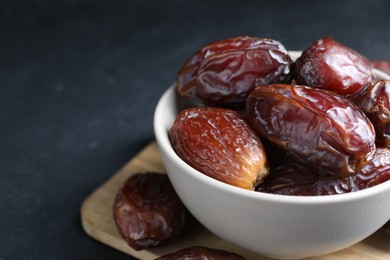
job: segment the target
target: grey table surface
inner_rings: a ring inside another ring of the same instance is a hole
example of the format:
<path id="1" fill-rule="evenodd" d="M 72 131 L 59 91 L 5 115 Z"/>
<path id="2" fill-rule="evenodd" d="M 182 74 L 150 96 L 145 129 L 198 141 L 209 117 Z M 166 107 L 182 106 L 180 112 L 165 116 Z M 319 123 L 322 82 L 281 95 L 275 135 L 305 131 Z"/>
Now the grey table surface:
<path id="1" fill-rule="evenodd" d="M 327 35 L 358 51 L 369 58 L 390 60 L 390 2 L 382 0 L 360 1 L 190 1 L 178 0 L 156 1 L 89 1 L 83 0 L 61 1 L 14 1 L 0 1 L 0 259 L 127 259 L 131 258 L 88 237 L 82 230 L 79 211 L 82 200 L 153 139 L 152 117 L 157 101 L 166 88 L 176 79 L 177 72 L 188 57 L 206 43 L 231 36 L 246 35 L 275 38 L 291 50 L 304 49 L 313 41 Z"/>

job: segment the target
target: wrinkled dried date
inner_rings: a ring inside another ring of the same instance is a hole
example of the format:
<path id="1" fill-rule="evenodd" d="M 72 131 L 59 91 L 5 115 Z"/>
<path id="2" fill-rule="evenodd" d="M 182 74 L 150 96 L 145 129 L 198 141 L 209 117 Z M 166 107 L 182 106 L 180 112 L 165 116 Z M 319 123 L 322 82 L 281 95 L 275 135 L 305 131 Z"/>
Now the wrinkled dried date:
<path id="1" fill-rule="evenodd" d="M 351 174 L 360 170 L 372 157 L 375 150 L 375 134 L 373 126 L 365 115 L 354 105 L 350 101 L 331 92 L 299 85 L 294 86 L 283 84 L 273 84 L 275 85 L 258 86 L 249 94 L 246 105 L 246 113 L 254 128 L 259 134 L 280 147 L 299 160 L 313 166 L 323 168 L 336 173 L 344 173 Z"/>
<path id="2" fill-rule="evenodd" d="M 257 188 L 258 191 L 269 193 L 284 195 L 312 196 L 337 194 L 350 192 L 349 187 L 350 188 L 349 178 L 343 174 L 342 176 L 328 173 L 317 168 L 308 167 L 307 165 L 297 162 L 288 162 L 272 170 L 269 176 L 262 185 Z"/>
<path id="3" fill-rule="evenodd" d="M 359 190 L 375 186 L 386 181 L 390 179 L 390 149 L 386 148 L 378 147 L 372 161 L 365 166 L 361 171 L 354 176 L 350 177 L 354 184 Z"/>
<path id="4" fill-rule="evenodd" d="M 216 249 L 200 246 L 194 246 L 192 247 L 186 248 L 173 253 L 156 258 L 155 260 L 211 260 L 244 260 L 245 258 L 234 253 L 229 252 L 222 250 Z"/>
<path id="5" fill-rule="evenodd" d="M 366 58 L 355 51 L 335 41 L 329 37 L 325 37 L 311 44 L 296 61 L 294 65 L 294 78 L 298 84 L 329 90 L 345 96 L 353 95 L 361 89 L 367 83 L 374 79 L 371 70 L 371 64 Z"/>
<path id="6" fill-rule="evenodd" d="M 190 60 L 185 63 L 178 74 L 177 85 L 176 89 L 180 96 L 205 104 L 212 105 L 230 105 L 244 102 L 246 97 L 251 89 L 257 84 L 285 83 L 289 78 L 291 59 L 288 55 L 287 51 L 283 45 L 279 42 L 271 39 L 241 36 L 239 37 L 226 39 L 209 44 L 196 53 Z"/>
<path id="7" fill-rule="evenodd" d="M 236 37 L 215 42 L 206 46 L 189 59 L 180 70 L 176 86 L 176 93 L 180 100 L 188 100 L 191 106 L 225 106 L 242 109 L 242 104 L 246 97 L 246 110 L 241 116 L 250 122 L 257 132 L 269 142 L 260 143 L 260 158 L 254 158 L 252 152 L 242 154 L 243 144 L 234 139 L 241 134 L 226 116 L 219 116 L 203 113 L 211 108 L 202 108 L 197 112 L 192 108 L 178 116 L 170 132 L 170 138 L 175 150 L 180 157 L 194 168 L 218 180 L 237 186 L 249 189 L 263 180 L 268 173 L 264 150 L 268 153 L 269 162 L 276 172 L 291 172 L 276 180 L 290 184 L 290 192 L 306 195 L 337 194 L 356 190 L 371 185 L 363 180 L 387 179 L 387 177 L 368 178 L 361 172 L 369 167 L 373 156 L 376 151 L 374 127 L 364 113 L 342 95 L 354 101 L 369 117 L 374 124 L 377 134 L 377 142 L 381 145 L 390 145 L 390 136 L 387 132 L 390 113 L 387 109 L 390 103 L 387 96 L 388 82 L 383 81 L 367 84 L 373 79 L 372 66 L 390 73 L 390 61 L 369 61 L 362 55 L 328 37 L 323 38 L 311 44 L 291 67 L 291 60 L 284 46 L 278 42 L 270 39 L 249 37 Z M 290 81 L 289 69 L 294 69 L 292 85 L 276 84 Z M 280 165 L 280 155 L 287 157 L 288 164 Z M 301 163 L 292 163 L 287 155 L 291 155 Z M 226 132 L 233 136 L 233 140 L 223 137 Z M 304 84 L 314 88 L 309 88 L 298 84 Z M 353 180 L 351 175 L 358 173 Z M 377 154 L 386 152 L 381 149 Z M 316 171 L 309 167 L 317 167 Z"/>
<path id="8" fill-rule="evenodd" d="M 123 186 L 118 192 L 116 196 L 113 209 L 114 219 L 120 234 L 133 249 L 138 250 L 153 247 L 164 244 L 180 233 L 185 224 L 186 209 L 176 194 L 166 174 L 148 173 L 136 174 L 127 179 Z"/>
<path id="9" fill-rule="evenodd" d="M 268 166 L 266 156 L 262 144 L 257 135 L 244 119 L 236 112 L 231 110 L 219 108 L 202 107 L 200 108 L 192 108 L 181 111 L 177 117 L 170 131 L 169 136 L 174 149 L 180 158 L 199 171 L 213 178 L 235 186 L 247 189 L 253 189 L 255 185 L 262 181 L 268 173 Z"/>
<path id="10" fill-rule="evenodd" d="M 339 194 L 351 192 L 360 190 L 380 184 L 390 179 L 390 150 L 387 148 L 380 148 L 378 147 L 372 161 L 365 165 L 360 172 L 352 176 L 336 175 L 317 168 L 312 168 L 297 162 L 289 162 L 274 169 L 264 183 L 257 188 L 258 191 L 269 193 L 285 195 L 312 196 Z"/>
<path id="11" fill-rule="evenodd" d="M 381 144 L 386 146 L 390 146 L 390 81 L 380 80 L 367 84 L 362 91 L 353 100 L 363 111 L 371 120 L 375 128 L 376 132 L 376 141 Z"/>

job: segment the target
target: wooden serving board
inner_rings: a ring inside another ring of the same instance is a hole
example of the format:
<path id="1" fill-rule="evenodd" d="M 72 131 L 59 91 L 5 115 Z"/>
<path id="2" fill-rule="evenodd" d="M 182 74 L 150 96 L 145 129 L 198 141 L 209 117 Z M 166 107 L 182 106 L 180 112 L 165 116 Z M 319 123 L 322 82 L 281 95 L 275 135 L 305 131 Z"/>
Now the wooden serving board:
<path id="1" fill-rule="evenodd" d="M 233 245 L 225 241 L 213 234 L 199 223 L 195 221 L 191 221 L 182 235 L 165 246 L 147 250 L 136 251 L 129 247 L 121 237 L 117 231 L 112 215 L 112 205 L 117 191 L 127 178 L 133 174 L 139 172 L 153 171 L 156 172 L 164 172 L 164 168 L 160 158 L 158 148 L 155 142 L 152 142 L 139 153 L 107 181 L 99 187 L 88 197 L 84 201 L 81 208 L 81 217 L 82 225 L 86 233 L 93 238 L 101 242 L 139 259 L 145 260 L 154 259 L 165 254 L 170 253 L 189 246 L 200 245 L 227 250 L 241 255 L 247 258 L 248 260 L 253 259 L 258 260 L 269 259 Z M 329 259 L 362 259 L 367 260 L 372 259 L 390 259 L 390 235 L 386 234 L 384 230 L 382 229 L 363 241 L 348 248 L 332 254 L 310 258 L 318 260 Z"/>

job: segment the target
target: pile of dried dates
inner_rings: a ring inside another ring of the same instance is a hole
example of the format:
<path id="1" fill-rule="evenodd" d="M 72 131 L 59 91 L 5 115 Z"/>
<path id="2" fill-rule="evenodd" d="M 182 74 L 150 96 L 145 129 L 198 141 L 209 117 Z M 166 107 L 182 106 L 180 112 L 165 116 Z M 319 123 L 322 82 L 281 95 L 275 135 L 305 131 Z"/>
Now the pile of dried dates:
<path id="1" fill-rule="evenodd" d="M 386 70 L 387 61 L 371 62 L 360 54 L 328 37 L 314 41 L 294 63 L 284 46 L 276 40 L 246 36 L 226 39 L 209 44 L 197 52 L 184 64 L 179 73 L 176 86 L 177 100 L 186 100 L 186 107 L 181 109 L 169 133 L 170 140 L 175 151 L 185 162 L 202 173 L 218 180 L 241 188 L 276 194 L 309 196 L 337 194 L 360 190 L 376 185 L 390 179 L 390 81 L 375 79 L 372 70 L 373 66 Z"/>
<path id="2" fill-rule="evenodd" d="M 209 44 L 193 55 L 183 66 L 179 72 L 176 87 L 177 100 L 180 111 L 169 132 L 170 141 L 178 156 L 195 169 L 215 179 L 240 188 L 275 194 L 309 196 L 339 194 L 361 190 L 390 180 L 390 81 L 376 79 L 372 73 L 373 66 L 390 74 L 390 61 L 370 61 L 360 54 L 328 37 L 314 41 L 294 63 L 284 46 L 276 40 L 244 36 L 226 39 Z M 179 235 L 185 226 L 187 212 L 165 174 L 149 173 L 139 173 L 130 177 L 118 192 L 113 206 L 114 219 L 120 234 L 133 249 L 138 250 L 164 245 Z M 158 259 L 245 259 L 232 253 L 196 245 L 164 256 Z"/>

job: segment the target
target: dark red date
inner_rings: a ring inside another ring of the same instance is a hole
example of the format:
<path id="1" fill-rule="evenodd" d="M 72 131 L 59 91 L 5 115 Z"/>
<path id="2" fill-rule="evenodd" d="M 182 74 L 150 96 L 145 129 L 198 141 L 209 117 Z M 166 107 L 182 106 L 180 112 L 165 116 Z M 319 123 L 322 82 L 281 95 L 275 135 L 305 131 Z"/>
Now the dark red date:
<path id="1" fill-rule="evenodd" d="M 195 246 L 186 248 L 170 254 L 160 257 L 154 260 L 210 260 L 244 260 L 245 258 L 234 253 L 222 250 L 216 249 L 200 246 Z"/>
<path id="2" fill-rule="evenodd" d="M 294 67 L 294 77 L 297 83 L 300 84 L 332 91 L 345 96 L 349 96 L 354 94 L 359 91 L 362 87 L 373 79 L 370 62 L 365 57 L 353 50 L 335 41 L 329 37 L 325 37 L 311 44 L 296 61 Z"/>
<path id="3" fill-rule="evenodd" d="M 288 162 L 272 170 L 269 176 L 262 185 L 257 188 L 258 191 L 263 192 L 284 195 L 309 196 L 328 195 L 345 193 L 351 191 L 351 186 L 349 177 L 345 176 L 344 174 L 340 175 L 331 174 L 325 171 L 310 167 L 304 164 L 297 162 Z"/>
<path id="4" fill-rule="evenodd" d="M 113 208 L 114 218 L 116 225 L 120 234 L 133 249 L 138 250 L 154 247 L 164 244 L 180 233 L 185 224 L 186 209 L 176 194 L 166 174 L 148 173 L 143 174 L 136 174 L 127 179 L 123 186 L 118 192 L 116 196 Z"/>
<path id="5" fill-rule="evenodd" d="M 351 177 L 351 181 L 355 187 L 359 190 L 375 186 L 386 181 L 390 179 L 390 149 L 381 147 L 378 147 L 372 161 L 365 166 L 360 172 L 355 175 Z"/>
<path id="6" fill-rule="evenodd" d="M 206 175 L 223 182 L 239 187 L 247 189 L 252 189 L 268 175 L 268 162 L 261 142 L 257 135 L 240 114 L 232 110 L 220 108 L 201 107 L 187 109 L 180 112 L 171 128 L 169 135 L 172 145 L 178 156 L 191 166 Z"/>
<path id="7" fill-rule="evenodd" d="M 285 83 L 289 78 L 291 60 L 285 48 L 280 42 L 271 39 L 241 36 L 215 42 L 207 45 L 199 51 L 185 63 L 178 75 L 176 91 L 181 96 L 203 104 L 220 106 L 233 105 L 244 102 L 251 89 L 257 84 Z"/>
<path id="8" fill-rule="evenodd" d="M 376 141 L 382 145 L 389 147 L 390 145 L 390 81 L 384 80 L 380 80 L 368 84 L 364 87 L 363 91 L 353 98 L 353 100 L 363 111 L 371 120 L 375 128 L 376 132 Z"/>
<path id="9" fill-rule="evenodd" d="M 326 195 L 341 194 L 365 189 L 382 183 L 390 179 L 390 150 L 387 148 L 380 148 L 378 147 L 372 161 L 365 165 L 360 172 L 353 176 L 337 175 L 328 172 L 318 168 L 313 168 L 298 162 L 290 162 L 282 165 L 274 169 L 263 183 L 256 189 L 261 192 L 285 195 L 310 196 Z"/>
<path id="10" fill-rule="evenodd" d="M 337 173 L 353 174 L 359 171 L 372 157 L 375 151 L 375 134 L 373 126 L 367 117 L 349 100 L 328 91 L 298 85 L 294 86 L 283 84 L 257 86 L 248 97 L 246 105 L 246 112 L 251 124 L 258 133 L 302 162 Z"/>

